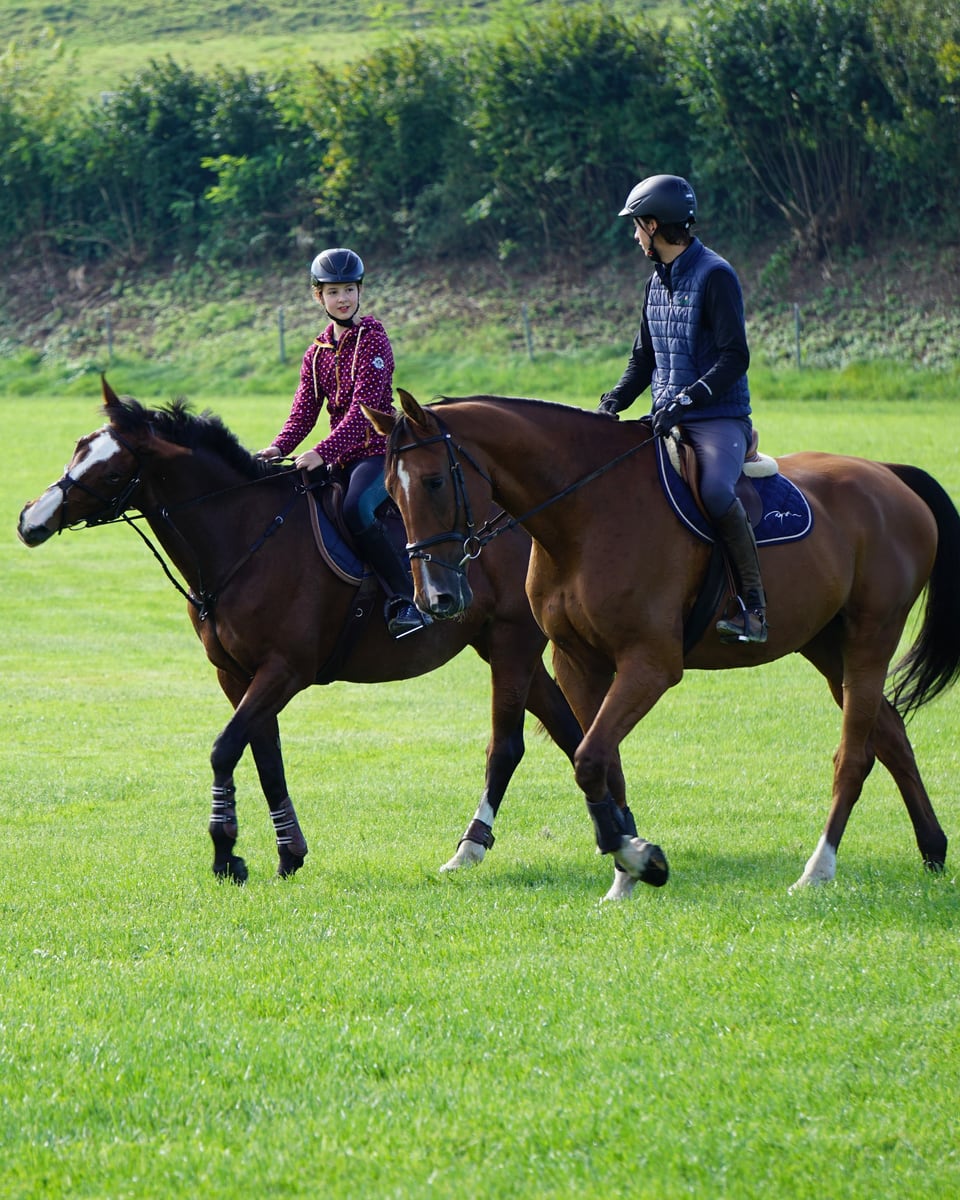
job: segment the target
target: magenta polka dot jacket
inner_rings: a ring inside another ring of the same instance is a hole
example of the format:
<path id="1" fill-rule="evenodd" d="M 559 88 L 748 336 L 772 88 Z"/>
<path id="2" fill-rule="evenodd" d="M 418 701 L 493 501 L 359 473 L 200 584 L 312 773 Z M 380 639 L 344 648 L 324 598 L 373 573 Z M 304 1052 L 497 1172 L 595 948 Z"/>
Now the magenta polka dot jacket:
<path id="1" fill-rule="evenodd" d="M 331 433 L 314 447 L 327 465 L 334 466 L 345 465 L 386 451 L 386 439 L 376 433 L 359 408 L 361 402 L 371 409 L 389 412 L 392 407 L 392 380 L 394 361 L 391 345 L 383 325 L 373 316 L 364 316 L 334 343 L 332 323 L 315 339 L 303 357 L 299 384 L 288 419 L 273 443 L 285 455 L 289 455 L 313 430 L 325 400 L 330 418 Z"/>

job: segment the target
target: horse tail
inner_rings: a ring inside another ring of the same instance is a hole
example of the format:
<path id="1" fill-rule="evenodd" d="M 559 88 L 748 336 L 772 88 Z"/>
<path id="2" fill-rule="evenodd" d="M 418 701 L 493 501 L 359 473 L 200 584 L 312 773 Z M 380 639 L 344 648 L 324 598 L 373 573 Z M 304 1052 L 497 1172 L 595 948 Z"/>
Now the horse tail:
<path id="1" fill-rule="evenodd" d="M 938 530 L 938 545 L 934 564 L 926 586 L 925 606 L 920 630 L 912 646 L 891 670 L 892 691 L 891 702 L 905 717 L 955 684 L 960 674 L 960 514 L 948 493 L 932 476 L 920 468 L 897 464 L 886 464 L 910 489 L 924 501 L 934 515 Z"/>

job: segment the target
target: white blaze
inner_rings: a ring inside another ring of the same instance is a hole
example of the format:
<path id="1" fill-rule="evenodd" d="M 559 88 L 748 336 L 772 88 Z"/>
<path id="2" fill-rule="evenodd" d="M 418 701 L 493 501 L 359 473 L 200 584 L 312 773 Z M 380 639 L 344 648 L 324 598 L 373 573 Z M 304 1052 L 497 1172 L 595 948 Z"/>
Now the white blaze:
<path id="1" fill-rule="evenodd" d="M 79 480 L 95 465 L 108 461 L 117 451 L 118 445 L 108 429 L 103 429 L 91 437 L 86 446 L 86 452 L 83 458 L 74 464 L 69 464 L 64 474 L 69 473 L 72 479 Z M 23 515 L 22 524 L 23 531 L 42 527 L 51 528 L 64 501 L 64 492 L 57 483 L 50 486 Z"/>

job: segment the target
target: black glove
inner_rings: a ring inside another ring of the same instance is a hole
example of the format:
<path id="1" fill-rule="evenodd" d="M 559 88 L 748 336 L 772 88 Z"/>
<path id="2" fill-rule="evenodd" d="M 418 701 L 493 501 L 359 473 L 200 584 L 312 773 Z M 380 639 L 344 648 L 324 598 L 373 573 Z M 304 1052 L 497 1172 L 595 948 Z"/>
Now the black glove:
<path id="1" fill-rule="evenodd" d="M 683 417 L 688 413 L 693 403 L 690 397 L 686 393 L 682 392 L 664 405 L 654 411 L 652 423 L 653 431 L 656 436 L 668 436 L 672 428 L 682 421 Z"/>
<path id="2" fill-rule="evenodd" d="M 608 392 L 601 396 L 597 412 L 611 417 L 618 420 L 619 416 L 617 406 L 612 394 Z"/>

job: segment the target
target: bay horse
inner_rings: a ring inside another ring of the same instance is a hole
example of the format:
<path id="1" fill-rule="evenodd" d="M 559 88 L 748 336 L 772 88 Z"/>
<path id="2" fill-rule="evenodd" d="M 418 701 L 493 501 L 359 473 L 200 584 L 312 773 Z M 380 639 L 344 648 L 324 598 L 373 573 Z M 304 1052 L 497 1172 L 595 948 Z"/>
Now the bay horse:
<path id="1" fill-rule="evenodd" d="M 194 415 L 184 401 L 151 411 L 129 397 L 118 397 L 103 379 L 104 426 L 80 438 L 63 476 L 20 512 L 18 535 L 27 546 L 37 546 L 65 529 L 128 520 L 127 510 L 137 510 L 189 588 L 185 591 L 152 546 L 172 581 L 187 599 L 190 618 L 234 713 L 212 746 L 213 799 L 209 830 L 214 846 L 213 872 L 242 884 L 249 874 L 244 860 L 234 853 L 238 830 L 233 770 L 249 744 L 275 829 L 280 877 L 294 874 L 303 864 L 308 848 L 286 785 L 277 715 L 295 695 L 312 684 L 341 680 L 364 683 L 404 680 L 437 669 L 469 645 L 489 664 L 492 678 L 492 726 L 482 798 L 455 854 L 441 870 L 478 864 L 493 841 L 492 826 L 504 794 L 524 752 L 524 710 L 533 714 L 571 762 L 583 731 L 542 660 L 547 641 L 533 619 L 523 588 L 531 542 L 523 531 L 509 538 L 470 574 L 475 603 L 462 621 L 435 623 L 412 636 L 394 641 L 380 618 L 384 596 L 372 597 L 366 608 L 376 614 L 349 640 L 344 636 L 358 605 L 358 587 L 333 571 L 316 547 L 309 508 L 315 502 L 301 472 L 261 462 L 212 413 Z"/>
<path id="2" fill-rule="evenodd" d="M 832 802 L 824 830 L 795 887 L 834 879 L 837 850 L 854 805 L 876 758 L 890 771 L 906 805 L 923 861 L 931 870 L 942 870 L 948 845 L 921 779 L 902 718 L 955 683 L 960 669 L 960 514 L 941 485 L 922 469 L 821 453 L 796 453 L 778 459 L 780 472 L 803 491 L 812 512 L 812 529 L 802 540 L 760 548 L 770 627 L 767 644 L 723 644 L 713 627 L 724 606 L 713 601 L 705 634 L 684 649 L 684 628 L 701 590 L 711 547 L 677 520 L 661 487 L 649 421 L 620 421 L 559 403 L 492 396 L 444 398 L 424 407 L 401 391 L 402 414 L 369 415 L 380 432 L 390 436 L 385 478 L 408 530 L 418 606 L 438 620 L 469 611 L 473 592 L 464 566 L 494 546 L 500 533 L 522 523 L 534 539 L 526 587 L 536 619 L 552 643 L 555 675 L 586 733 L 574 756 L 575 778 L 587 801 L 599 848 L 622 868 L 609 896 L 627 898 L 636 880 L 665 882 L 666 860 L 637 835 L 629 810 L 610 801 L 623 787 L 618 747 L 685 669 L 750 668 L 798 651 L 822 673 L 842 714 L 840 743 L 834 758 Z M 912 607 L 925 590 L 922 624 L 912 646 L 892 670 L 890 665 Z M 503 519 L 478 526 L 473 514 L 486 514 L 491 499 L 503 507 Z"/>

